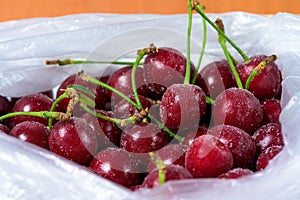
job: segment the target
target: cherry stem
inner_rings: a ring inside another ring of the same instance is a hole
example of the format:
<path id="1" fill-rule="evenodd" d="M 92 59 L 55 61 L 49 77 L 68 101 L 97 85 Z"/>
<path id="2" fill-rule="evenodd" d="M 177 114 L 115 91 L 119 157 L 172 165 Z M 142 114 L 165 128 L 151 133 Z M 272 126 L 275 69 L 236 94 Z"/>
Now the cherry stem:
<path id="1" fill-rule="evenodd" d="M 165 183 L 166 175 L 166 166 L 163 162 L 163 161 L 156 153 L 152 152 L 150 152 L 149 155 L 151 159 L 155 164 L 158 170 L 159 184 L 162 185 Z"/>
<path id="2" fill-rule="evenodd" d="M 194 84 L 196 82 L 197 76 L 199 72 L 202 61 L 205 51 L 206 44 L 207 40 L 207 28 L 206 21 L 202 16 L 203 32 L 202 45 L 199 59 L 197 65 L 195 73 L 192 80 L 192 84 Z M 205 11 L 205 9 L 202 5 L 202 9 L 204 13 Z M 194 5 L 193 8 L 194 10 Z"/>
<path id="3" fill-rule="evenodd" d="M 264 69 L 270 64 L 276 61 L 277 60 L 277 56 L 276 55 L 273 55 L 269 56 L 256 66 L 252 71 L 247 80 L 245 85 L 245 89 L 247 89 L 248 91 L 251 82 L 254 78 L 256 76 Z"/>
<path id="4" fill-rule="evenodd" d="M 142 105 L 139 98 L 137 89 L 136 80 L 136 74 L 137 66 L 138 66 L 140 62 L 146 54 L 153 53 L 155 53 L 159 50 L 153 45 L 155 44 L 149 44 L 151 45 L 147 48 L 142 49 L 137 51 L 137 56 L 132 68 L 132 73 L 131 77 L 132 81 L 132 85 L 133 93 L 137 103 L 137 109 L 140 110 L 142 109 Z"/>
<path id="5" fill-rule="evenodd" d="M 244 89 L 243 88 L 243 86 L 241 80 L 233 62 L 232 57 L 229 53 L 227 48 L 226 45 L 226 41 L 223 36 L 223 35 L 219 33 L 218 36 L 218 40 L 223 50 L 229 65 L 232 71 L 238 86 L 238 88 Z M 219 28 L 219 31 L 220 29 L 223 34 L 224 30 L 224 26 L 222 20 L 219 18 L 217 18 L 215 23 L 216 23 Z"/>
<path id="6" fill-rule="evenodd" d="M 200 14 L 217 32 L 224 37 L 225 40 L 229 42 L 232 47 L 239 53 L 245 62 L 249 61 L 250 60 L 248 56 L 230 39 L 224 32 L 220 30 L 218 26 L 217 26 L 207 17 L 202 8 L 204 7 L 196 0 L 194 0 L 194 10 Z"/>
<path id="7" fill-rule="evenodd" d="M 193 12 L 192 4 L 191 0 L 187 0 L 188 6 L 188 20 L 187 37 L 187 57 L 186 72 L 184 82 L 184 84 L 188 84 L 190 83 L 191 65 L 191 58 L 190 54 L 191 48 L 191 39 L 192 21 L 192 17 L 193 19 L 192 13 L 193 15 L 192 10 Z"/>
<path id="8" fill-rule="evenodd" d="M 211 98 L 207 96 L 206 97 L 206 103 L 213 105 L 215 104 L 215 100 L 214 100 Z"/>
<path id="9" fill-rule="evenodd" d="M 47 65 L 57 65 L 61 66 L 75 64 L 107 64 L 124 65 L 133 65 L 133 62 L 119 61 L 100 61 L 84 60 L 80 60 L 64 59 L 62 60 L 58 59 L 56 60 L 46 60 L 45 63 Z M 142 65 L 144 63 L 139 63 L 139 65 Z"/>
<path id="10" fill-rule="evenodd" d="M 10 117 L 23 116 L 31 116 L 45 118 L 54 118 L 60 120 L 65 120 L 70 118 L 70 116 L 64 113 L 60 112 L 55 112 L 43 111 L 40 111 L 36 112 L 15 112 L 9 113 L 0 117 L 0 121 L 4 120 L 5 119 Z"/>

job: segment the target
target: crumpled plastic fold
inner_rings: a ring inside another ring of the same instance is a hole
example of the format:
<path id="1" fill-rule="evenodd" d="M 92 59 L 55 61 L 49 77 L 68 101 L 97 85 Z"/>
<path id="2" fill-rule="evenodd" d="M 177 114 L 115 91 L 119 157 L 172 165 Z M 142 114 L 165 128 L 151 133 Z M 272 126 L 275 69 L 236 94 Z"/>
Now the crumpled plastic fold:
<path id="1" fill-rule="evenodd" d="M 150 190 L 146 189 L 133 192 L 93 174 L 86 168 L 80 166 L 40 148 L 0 133 L 0 199 L 26 200 L 33 199 L 45 200 L 62 199 L 130 199 L 186 199 L 245 199 L 300 199 L 300 123 L 300 16 L 286 13 L 281 13 L 271 16 L 265 16 L 239 12 L 217 14 L 208 14 L 213 21 L 218 16 L 224 21 L 226 33 L 249 55 L 262 54 L 276 54 L 278 58 L 277 63 L 282 71 L 283 79 L 283 90 L 281 104 L 283 108 L 280 118 L 286 146 L 283 150 L 270 164 L 264 171 L 235 180 L 198 179 L 168 182 L 162 186 Z M 99 59 L 109 61 L 113 59 L 134 59 L 136 49 L 147 47 L 151 42 L 158 46 L 170 46 L 186 53 L 187 15 L 127 15 L 105 14 L 79 14 L 52 18 L 38 18 L 4 22 L 0 24 L 0 95 L 16 97 L 31 93 L 43 91 L 56 87 L 64 78 L 71 74 L 82 70 L 93 75 L 98 75 L 112 70 L 118 66 L 104 65 L 74 65 L 62 67 L 54 66 L 45 66 L 45 60 L 70 58 L 75 59 Z M 208 25 L 207 46 L 203 65 L 210 61 L 225 58 L 217 40 L 217 33 Z M 194 15 L 192 31 L 192 60 L 196 63 L 201 48 L 202 32 L 202 20 L 200 16 Z M 237 58 L 242 59 L 230 46 L 229 51 Z"/>

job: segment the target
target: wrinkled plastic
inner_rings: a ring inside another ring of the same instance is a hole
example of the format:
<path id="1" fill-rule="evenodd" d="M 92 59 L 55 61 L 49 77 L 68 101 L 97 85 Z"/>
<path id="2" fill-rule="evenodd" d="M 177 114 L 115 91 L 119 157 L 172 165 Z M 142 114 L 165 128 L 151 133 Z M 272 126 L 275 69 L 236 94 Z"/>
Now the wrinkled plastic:
<path id="1" fill-rule="evenodd" d="M 150 190 L 141 190 L 133 192 L 93 174 L 89 170 L 40 148 L 0 133 L 0 199 L 44 200 L 61 199 L 178 199 L 285 199 L 300 199 L 300 193 L 300 127 L 300 16 L 284 13 L 279 13 L 273 16 L 263 16 L 239 12 L 208 15 L 213 20 L 217 17 L 221 17 L 224 21 L 226 32 L 248 55 L 261 54 L 275 54 L 279 56 L 278 62 L 283 75 L 283 91 L 281 103 L 283 108 L 280 118 L 286 146 L 264 171 L 235 180 L 198 179 L 168 182 L 164 185 Z M 172 46 L 185 53 L 186 45 L 187 15 L 119 15 L 85 14 L 83 15 L 73 15 L 56 18 L 44 18 L 5 22 L 0 24 L 0 94 L 7 96 L 18 96 L 50 89 L 58 85 L 65 77 L 82 69 L 91 74 L 96 75 L 107 73 L 106 69 L 110 70 L 111 66 L 105 65 L 76 65 L 61 67 L 44 65 L 45 59 L 74 58 L 111 60 L 119 58 L 126 59 L 134 58 L 135 49 L 147 47 L 152 42 L 159 46 Z M 224 58 L 222 51 L 217 41 L 217 33 L 209 26 L 207 46 L 204 63 L 211 60 Z M 195 63 L 201 47 L 202 29 L 202 21 L 199 16 L 195 16 L 193 26 L 192 58 Z M 239 57 L 237 53 L 233 53 L 234 57 Z"/>

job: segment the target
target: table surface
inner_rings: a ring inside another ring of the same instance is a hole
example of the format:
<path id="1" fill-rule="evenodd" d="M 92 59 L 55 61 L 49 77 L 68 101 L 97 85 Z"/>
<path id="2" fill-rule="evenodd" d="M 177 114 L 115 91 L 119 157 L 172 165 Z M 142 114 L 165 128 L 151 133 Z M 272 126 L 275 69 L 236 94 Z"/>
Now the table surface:
<path id="1" fill-rule="evenodd" d="M 164 14 L 187 13 L 187 5 L 186 0 L 126 0 L 128 1 L 120 0 L 5 0 L 1 2 L 0 13 L 0 21 L 16 20 L 21 19 L 37 17 L 51 17 L 79 13 L 149 13 Z M 242 11 L 261 14 L 274 14 L 278 12 L 288 12 L 296 14 L 300 14 L 300 7 L 299 0 L 223 0 L 202 0 L 201 3 L 206 6 L 206 12 L 211 13 L 217 13 L 233 11 Z"/>

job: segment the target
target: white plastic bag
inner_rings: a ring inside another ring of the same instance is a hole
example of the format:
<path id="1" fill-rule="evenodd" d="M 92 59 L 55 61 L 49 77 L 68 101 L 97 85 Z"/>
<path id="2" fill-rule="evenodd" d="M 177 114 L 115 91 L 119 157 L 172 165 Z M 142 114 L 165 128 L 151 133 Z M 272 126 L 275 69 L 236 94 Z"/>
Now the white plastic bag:
<path id="1" fill-rule="evenodd" d="M 0 133 L 0 199 L 48 199 L 168 199 L 296 199 L 300 199 L 300 175 L 298 171 L 300 167 L 300 117 L 299 113 L 300 107 L 300 17 L 295 15 L 282 13 L 272 16 L 262 16 L 239 12 L 209 15 L 213 21 L 217 16 L 223 19 L 226 33 L 249 55 L 260 54 L 276 54 L 279 58 L 277 62 L 282 70 L 283 78 L 283 96 L 281 102 L 283 109 L 280 118 L 285 139 L 286 147 L 266 169 L 253 175 L 235 180 L 201 179 L 168 182 L 164 185 L 150 190 L 144 190 L 132 192 L 100 177 L 77 165 L 63 158 L 58 157 L 47 151 Z M 8 96 L 19 96 L 52 88 L 59 84 L 65 77 L 83 68 L 87 73 L 95 74 L 104 73 L 108 65 L 81 65 L 61 67 L 44 65 L 45 59 L 74 58 L 111 60 L 118 58 L 127 59 L 133 58 L 136 49 L 147 47 L 151 42 L 158 46 L 172 46 L 185 53 L 186 45 L 187 15 L 116 15 L 87 14 L 83 15 L 73 15 L 56 18 L 29 19 L 25 20 L 0 23 L 0 94 Z M 217 41 L 217 33 L 209 27 L 208 32 L 208 40 L 204 64 L 212 60 L 224 58 L 223 53 Z M 195 63 L 200 50 L 202 34 L 202 19 L 195 14 L 193 26 L 192 57 Z M 238 58 L 238 53 L 233 55 Z M 231 47 L 229 51 L 234 52 Z"/>

